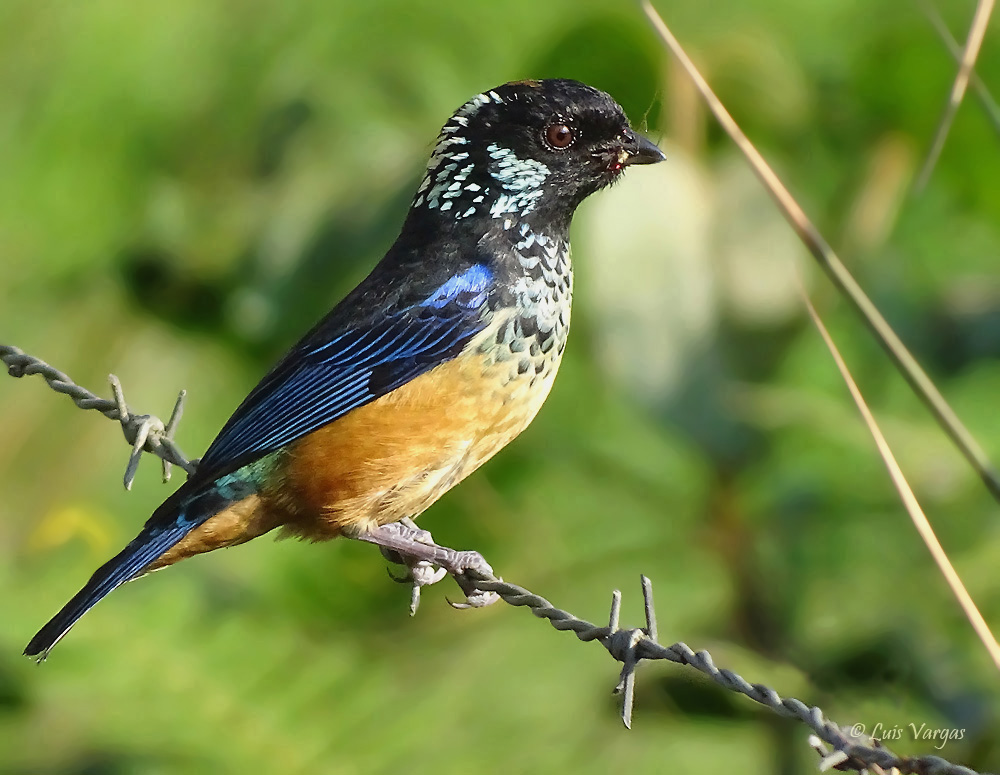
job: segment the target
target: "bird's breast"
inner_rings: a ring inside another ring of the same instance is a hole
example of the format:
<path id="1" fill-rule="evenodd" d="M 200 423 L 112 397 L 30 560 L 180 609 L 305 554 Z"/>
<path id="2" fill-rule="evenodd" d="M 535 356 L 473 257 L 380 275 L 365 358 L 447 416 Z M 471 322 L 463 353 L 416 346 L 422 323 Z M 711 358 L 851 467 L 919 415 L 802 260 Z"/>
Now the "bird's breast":
<path id="1" fill-rule="evenodd" d="M 328 538 L 344 532 L 355 534 L 377 525 L 416 516 L 510 442 L 532 421 L 551 389 L 566 342 L 569 327 L 572 281 L 567 244 L 561 241 L 540 239 L 523 232 L 515 258 L 521 268 L 502 297 L 508 302 L 491 310 L 488 326 L 465 347 L 461 354 L 290 445 L 280 456 L 275 484 L 266 496 L 271 506 L 285 513 L 290 531 L 312 538 Z"/>
<path id="2" fill-rule="evenodd" d="M 436 367 L 365 406 L 356 409 L 289 446 L 281 455 L 274 487 L 267 495 L 271 507 L 284 512 L 289 531 L 314 539 L 329 538 L 344 532 L 352 534 L 405 517 L 416 517 L 452 487 L 504 447 L 532 421 L 550 391 L 564 344 L 564 327 L 553 327 L 543 339 L 524 337 L 524 326 L 515 310 L 499 310 L 492 322 L 459 356 Z"/>

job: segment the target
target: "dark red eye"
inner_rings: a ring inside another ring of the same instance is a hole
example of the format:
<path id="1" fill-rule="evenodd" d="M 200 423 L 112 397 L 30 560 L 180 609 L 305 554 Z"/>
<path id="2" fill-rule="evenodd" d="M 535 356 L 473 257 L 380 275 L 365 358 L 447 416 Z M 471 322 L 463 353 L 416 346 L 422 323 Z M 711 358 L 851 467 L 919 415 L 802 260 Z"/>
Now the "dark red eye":
<path id="1" fill-rule="evenodd" d="M 571 145 L 575 139 L 575 135 L 572 129 L 568 126 L 564 124 L 552 124 L 547 129 L 545 135 L 545 139 L 550 146 L 555 149 L 563 149 Z"/>

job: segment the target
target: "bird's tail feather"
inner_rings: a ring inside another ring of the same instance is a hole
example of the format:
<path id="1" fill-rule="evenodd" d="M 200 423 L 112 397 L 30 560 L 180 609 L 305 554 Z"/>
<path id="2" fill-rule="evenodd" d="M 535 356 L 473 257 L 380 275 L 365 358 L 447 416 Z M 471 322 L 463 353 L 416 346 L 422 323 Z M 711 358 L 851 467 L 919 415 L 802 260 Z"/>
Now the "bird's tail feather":
<path id="1" fill-rule="evenodd" d="M 140 576 L 149 565 L 185 537 L 189 532 L 207 519 L 211 512 L 204 509 L 193 509 L 201 513 L 196 516 L 188 513 L 199 500 L 197 496 L 180 500 L 178 491 L 160 507 L 143 529 L 120 553 L 98 569 L 84 587 L 47 623 L 34 636 L 25 649 L 24 655 L 43 661 L 49 652 L 80 618 L 102 599 L 124 583 Z M 174 510 L 175 514 L 169 521 L 163 518 L 164 509 Z"/>

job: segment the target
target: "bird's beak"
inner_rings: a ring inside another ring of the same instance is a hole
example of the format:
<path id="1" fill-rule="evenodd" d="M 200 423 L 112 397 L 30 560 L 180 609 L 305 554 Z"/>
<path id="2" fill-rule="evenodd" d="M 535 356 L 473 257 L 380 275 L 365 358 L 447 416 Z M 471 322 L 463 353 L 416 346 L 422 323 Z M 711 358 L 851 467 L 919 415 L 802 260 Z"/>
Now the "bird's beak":
<path id="1" fill-rule="evenodd" d="M 665 160 L 666 156 L 655 144 L 645 137 L 629 130 L 627 140 L 622 149 L 622 155 L 621 162 L 623 166 L 635 164 L 654 164 Z"/>

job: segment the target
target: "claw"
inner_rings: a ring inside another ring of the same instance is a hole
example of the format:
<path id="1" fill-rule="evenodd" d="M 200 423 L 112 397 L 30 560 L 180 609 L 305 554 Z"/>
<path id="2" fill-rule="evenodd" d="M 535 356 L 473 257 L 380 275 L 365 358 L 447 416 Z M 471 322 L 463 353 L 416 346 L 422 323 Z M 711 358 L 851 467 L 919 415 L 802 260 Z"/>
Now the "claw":
<path id="1" fill-rule="evenodd" d="M 380 526 L 355 538 L 378 545 L 384 557 L 391 562 L 406 567 L 401 577 L 389 571 L 390 578 L 400 583 L 412 583 L 410 609 L 411 615 L 415 613 L 419 605 L 421 587 L 439 582 L 447 575 L 452 575 L 466 596 L 465 602 L 447 601 L 457 609 L 480 608 L 494 603 L 501 598 L 494 593 L 476 589 L 474 580 L 466 575 L 466 571 L 473 571 L 491 577 L 495 577 L 493 570 L 480 553 L 473 551 L 458 551 L 437 545 L 428 531 L 420 529 L 408 518 L 398 522 Z"/>
<path id="2" fill-rule="evenodd" d="M 448 599 L 449 604 L 453 607 L 460 610 L 485 607 L 501 600 L 498 594 L 477 589 L 473 580 L 464 571 L 473 570 L 486 576 L 495 577 L 494 571 L 479 552 L 471 551 L 455 552 L 453 565 L 449 570 L 466 596 L 466 600 L 462 602 L 455 602 Z"/>
<path id="3" fill-rule="evenodd" d="M 421 561 L 409 567 L 411 577 L 414 584 L 421 587 L 430 585 L 438 582 L 444 579 L 448 574 L 447 570 L 434 565 L 426 561 Z"/>
<path id="4" fill-rule="evenodd" d="M 413 579 L 412 573 L 410 573 L 408 568 L 396 575 L 391 567 L 387 567 L 386 570 L 387 574 L 391 580 L 397 583 L 404 584 L 412 583 Z"/>
<path id="5" fill-rule="evenodd" d="M 388 576 L 396 583 L 411 585 L 411 598 L 409 608 L 410 616 L 415 615 L 419 607 L 421 588 L 441 581 L 447 575 L 447 571 L 426 560 L 418 560 L 397 550 L 386 547 L 380 546 L 380 551 L 387 560 L 394 564 L 403 566 L 403 570 L 398 575 L 390 568 L 386 568 Z M 418 535 L 416 541 L 423 543 L 429 541 L 433 545 L 428 531 L 414 529 L 414 533 Z"/>
<path id="6" fill-rule="evenodd" d="M 486 607 L 497 602 L 502 598 L 496 593 L 491 591 L 471 590 L 466 597 L 466 601 L 462 602 L 456 602 L 446 597 L 447 602 L 454 608 L 459 610 L 463 610 Z"/>
<path id="7" fill-rule="evenodd" d="M 411 590 L 411 597 L 409 609 L 410 615 L 414 616 L 418 610 L 422 588 L 438 582 L 447 577 L 447 571 L 426 561 L 421 561 L 408 566 L 409 581 L 412 585 Z"/>

